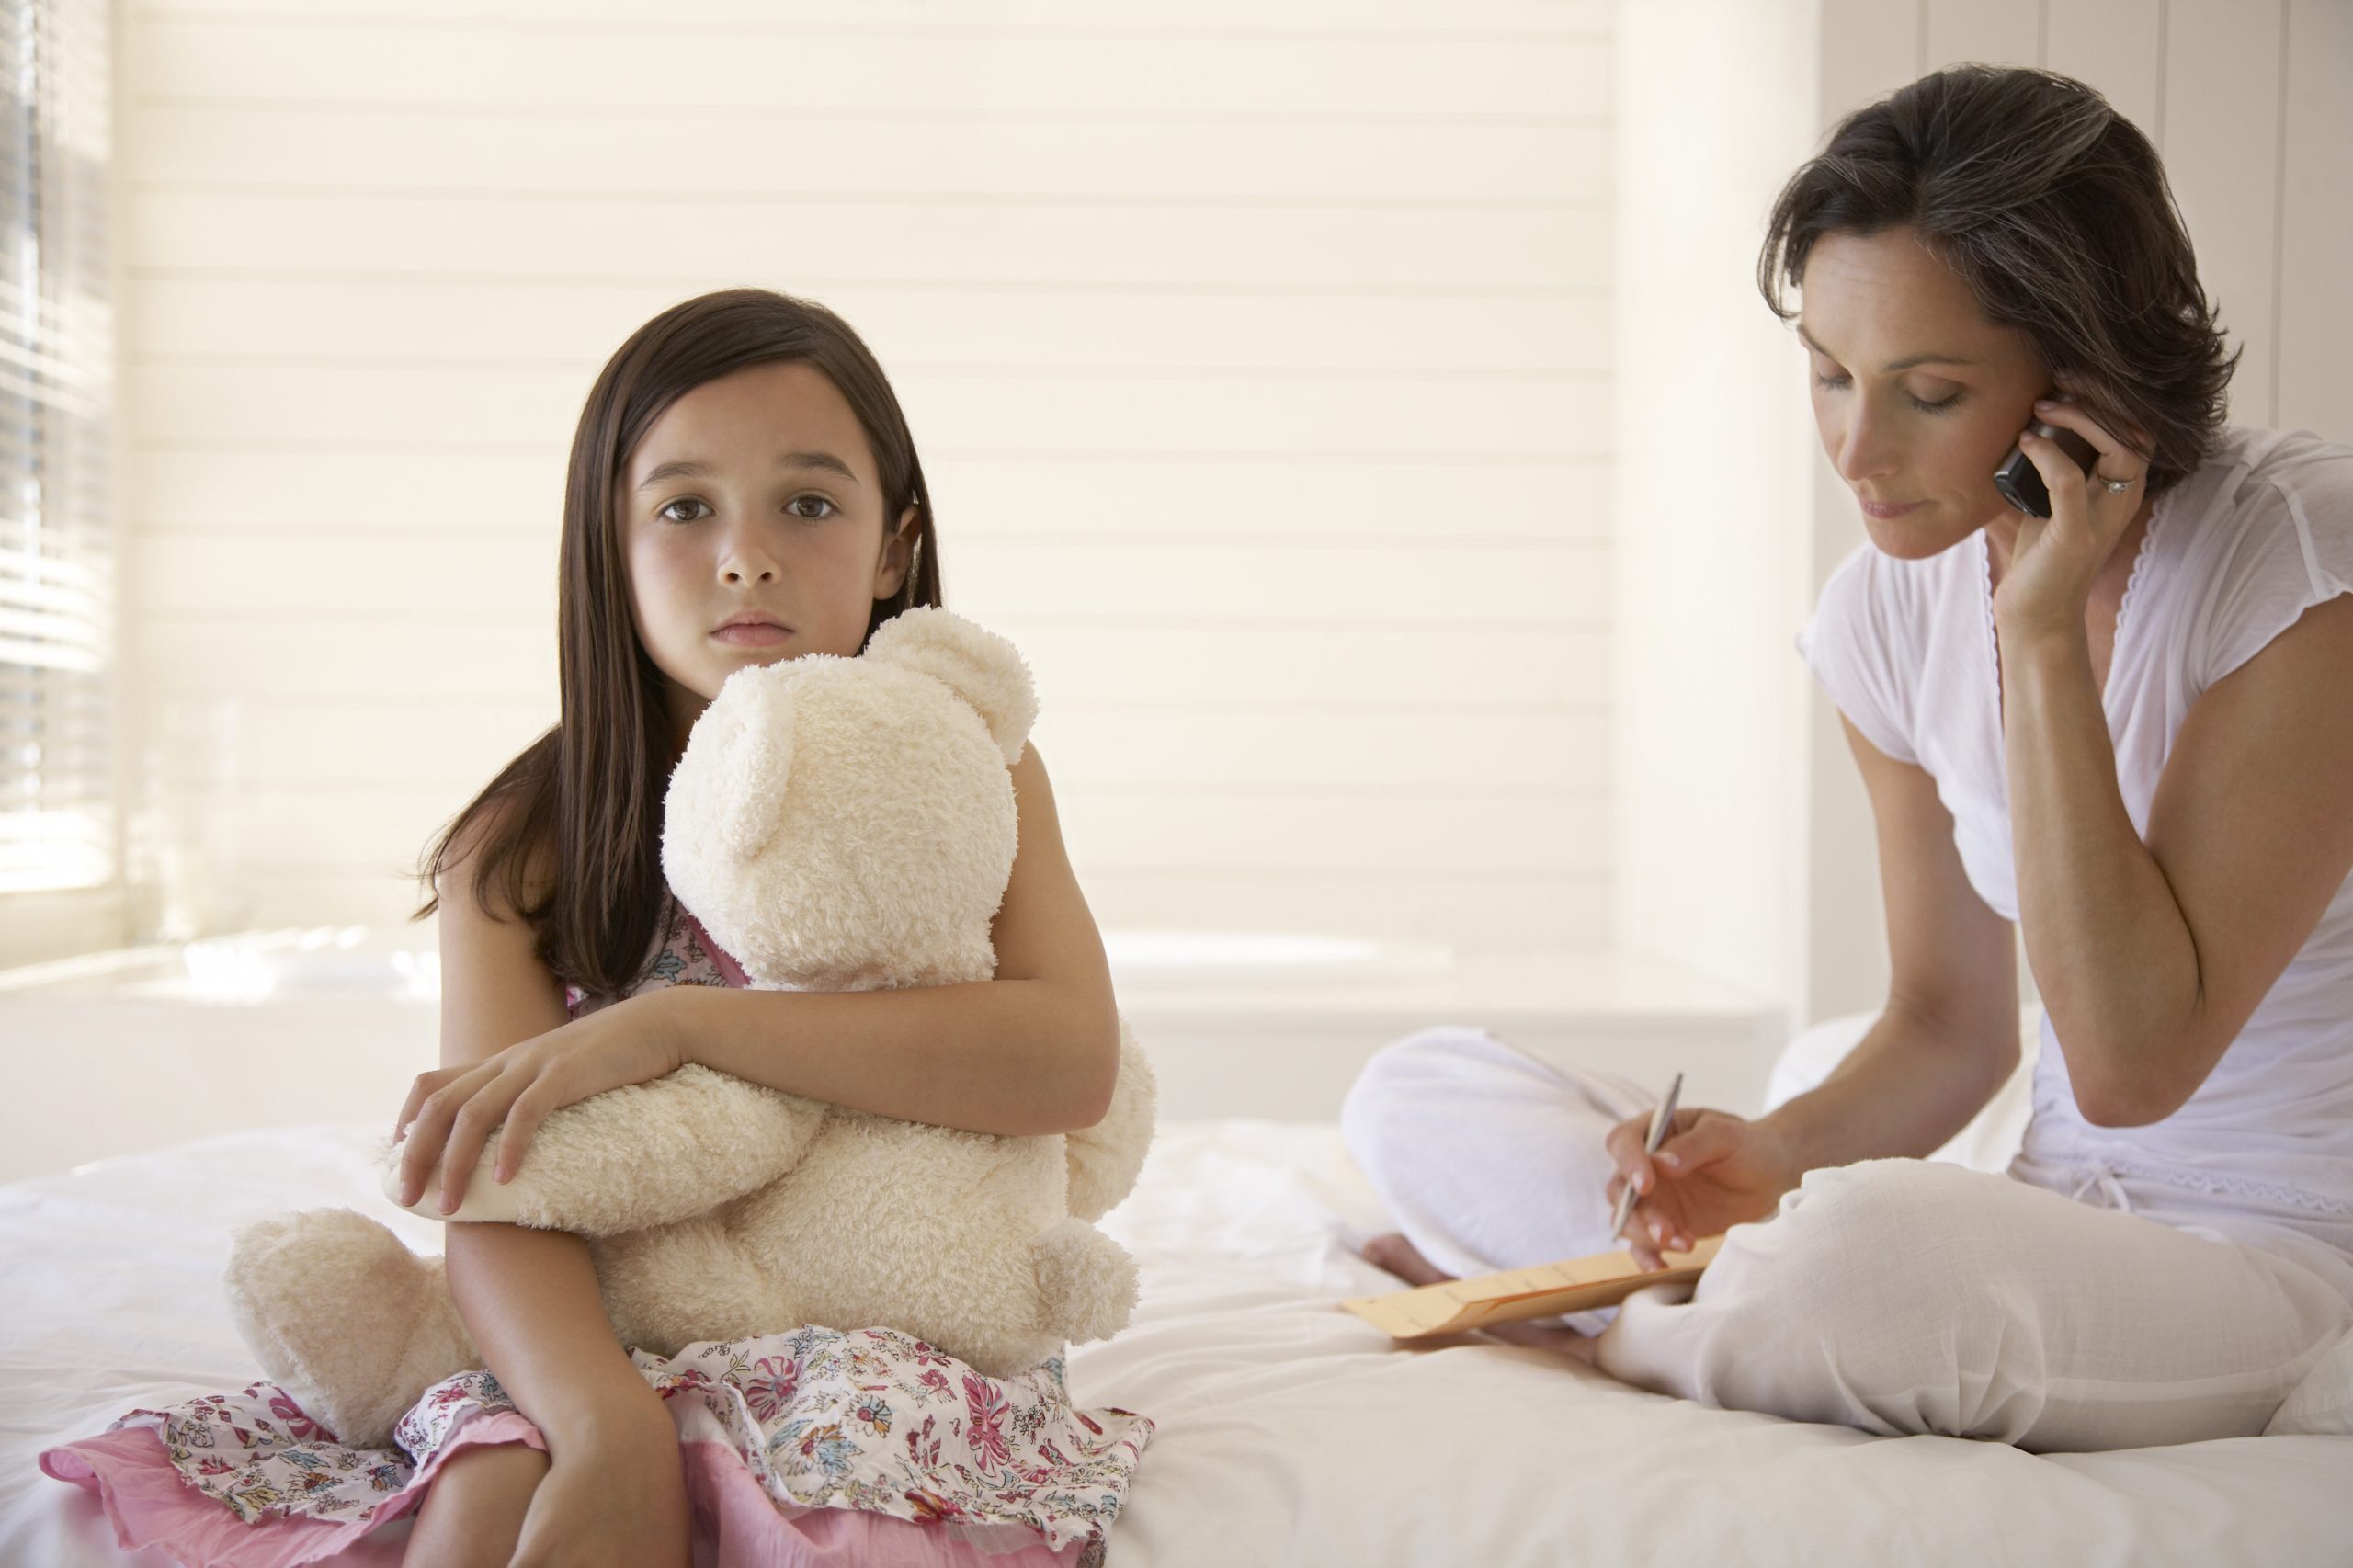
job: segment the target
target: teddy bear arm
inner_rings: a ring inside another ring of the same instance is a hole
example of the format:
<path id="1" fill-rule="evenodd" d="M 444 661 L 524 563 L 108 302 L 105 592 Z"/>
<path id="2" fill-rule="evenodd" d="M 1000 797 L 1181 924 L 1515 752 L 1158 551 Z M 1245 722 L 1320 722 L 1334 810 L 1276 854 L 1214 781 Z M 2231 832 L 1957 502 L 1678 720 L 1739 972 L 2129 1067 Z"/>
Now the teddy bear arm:
<path id="1" fill-rule="evenodd" d="M 797 1165 L 824 1117 L 823 1107 L 691 1063 L 658 1080 L 606 1092 L 557 1110 L 542 1123 L 509 1183 L 496 1183 L 491 1174 L 497 1141 L 490 1140 L 458 1211 L 441 1216 L 432 1188 L 410 1210 L 428 1218 L 514 1223 L 592 1236 L 614 1235 L 697 1216 L 775 1180 Z M 388 1187 L 397 1166 L 386 1166 Z"/>
<path id="2" fill-rule="evenodd" d="M 1104 1119 L 1094 1126 L 1065 1133 L 1070 1213 L 1089 1222 L 1108 1212 L 1131 1192 L 1153 1137 L 1156 1113 L 1156 1083 L 1149 1062 L 1124 1017 L 1120 1022 L 1120 1063 L 1111 1104 Z"/>

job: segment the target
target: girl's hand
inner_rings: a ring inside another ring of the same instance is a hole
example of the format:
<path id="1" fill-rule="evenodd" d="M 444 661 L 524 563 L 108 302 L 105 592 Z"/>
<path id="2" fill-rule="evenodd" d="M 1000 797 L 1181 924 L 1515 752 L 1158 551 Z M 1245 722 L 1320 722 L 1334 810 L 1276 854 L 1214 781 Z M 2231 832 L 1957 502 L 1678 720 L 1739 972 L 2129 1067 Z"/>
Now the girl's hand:
<path id="1" fill-rule="evenodd" d="M 2144 502 L 2148 457 L 2104 428 L 2075 403 L 2045 400 L 2034 405 L 2035 419 L 2078 433 L 2100 453 L 2088 474 L 2055 442 L 2030 430 L 2020 433 L 2018 448 L 2032 461 L 2049 491 L 2052 515 L 2047 520 L 2022 515 L 2016 545 L 1993 597 L 1997 629 L 2081 633 L 2094 580 Z M 2111 491 L 2104 481 L 2128 482 L 2120 491 Z"/>
<path id="2" fill-rule="evenodd" d="M 1612 1207 L 1629 1181 L 1640 1195 L 1624 1231 L 1637 1263 L 1646 1269 L 1663 1268 L 1665 1250 L 1688 1251 L 1698 1240 L 1773 1213 L 1782 1194 L 1796 1187 L 1802 1174 L 1791 1151 L 1770 1124 L 1706 1108 L 1678 1108 L 1667 1133 L 1655 1155 L 1643 1153 L 1652 1116 L 1646 1112 L 1613 1126 L 1605 1142 L 1617 1168 L 1605 1191 Z"/>
<path id="3" fill-rule="evenodd" d="M 509 1568 L 688 1568 L 691 1552 L 691 1514 L 676 1426 L 650 1388 L 648 1402 L 632 1401 L 626 1415 L 597 1423 L 570 1438 L 551 1433 L 551 1469 L 534 1492 Z"/>
<path id="4" fill-rule="evenodd" d="M 497 1149 L 495 1180 L 512 1179 L 539 1125 L 554 1110 L 606 1090 L 661 1077 L 683 1065 L 681 1038 L 663 1005 L 667 989 L 632 995 L 469 1065 L 432 1070 L 417 1076 L 396 1123 L 395 1139 L 408 1132 L 401 1159 L 400 1201 L 404 1208 L 416 1202 L 438 1165 L 441 1213 L 456 1210 L 490 1134 L 504 1124 Z"/>

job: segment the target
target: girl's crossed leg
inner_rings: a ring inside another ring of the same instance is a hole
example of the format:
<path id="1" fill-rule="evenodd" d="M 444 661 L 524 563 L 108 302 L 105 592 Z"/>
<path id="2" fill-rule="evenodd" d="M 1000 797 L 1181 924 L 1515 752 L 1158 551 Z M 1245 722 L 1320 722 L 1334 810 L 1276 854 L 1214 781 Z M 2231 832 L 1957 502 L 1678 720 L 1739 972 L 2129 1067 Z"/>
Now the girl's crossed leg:
<path id="1" fill-rule="evenodd" d="M 514 1556 L 535 1491 L 551 1468 L 548 1454 L 519 1441 L 468 1449 L 451 1457 L 437 1473 L 419 1510 L 404 1559 L 434 1568 L 506 1568 Z"/>

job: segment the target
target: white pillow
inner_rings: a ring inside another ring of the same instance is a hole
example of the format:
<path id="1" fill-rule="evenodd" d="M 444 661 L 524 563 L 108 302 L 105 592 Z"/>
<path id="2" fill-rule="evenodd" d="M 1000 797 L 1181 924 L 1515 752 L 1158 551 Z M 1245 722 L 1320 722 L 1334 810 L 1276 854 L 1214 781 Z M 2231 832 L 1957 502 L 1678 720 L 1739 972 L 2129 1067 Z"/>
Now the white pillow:
<path id="1" fill-rule="evenodd" d="M 2353 1436 L 2353 1330 L 2348 1330 L 2305 1378 L 2274 1415 L 2265 1431 L 2266 1436 Z"/>
<path id="2" fill-rule="evenodd" d="M 2017 1068 L 1991 1100 L 1963 1130 L 1929 1157 L 1991 1173 L 2003 1172 L 2020 1147 L 2031 1104 L 2031 1080 L 2040 1036 L 2040 1010 L 2029 1008 L 2021 1017 L 2021 1059 Z M 1768 1079 L 1764 1105 L 1768 1111 L 1820 1085 L 1859 1041 L 1880 1015 L 1869 1012 L 1831 1018 L 1813 1026 L 1792 1040 L 1777 1059 Z"/>

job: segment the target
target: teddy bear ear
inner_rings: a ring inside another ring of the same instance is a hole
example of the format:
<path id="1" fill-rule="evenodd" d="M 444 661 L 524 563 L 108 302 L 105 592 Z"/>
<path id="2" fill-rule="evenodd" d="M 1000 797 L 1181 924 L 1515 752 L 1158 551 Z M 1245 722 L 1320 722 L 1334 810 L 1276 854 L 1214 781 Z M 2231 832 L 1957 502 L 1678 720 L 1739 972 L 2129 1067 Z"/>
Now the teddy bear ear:
<path id="1" fill-rule="evenodd" d="M 783 798 L 794 756 L 794 708 L 793 683 L 779 677 L 777 667 L 747 666 L 732 675 L 695 724 L 673 781 L 675 794 L 680 775 L 688 778 L 695 800 L 685 819 L 699 823 L 725 853 L 742 861 L 755 858 L 777 831 L 776 801 Z"/>
<path id="2" fill-rule="evenodd" d="M 897 614 L 872 635 L 863 657 L 901 665 L 938 678 L 978 711 L 1009 767 L 1019 759 L 1039 710 L 1032 674 L 1011 642 L 963 618 L 934 607 L 915 607 Z"/>

